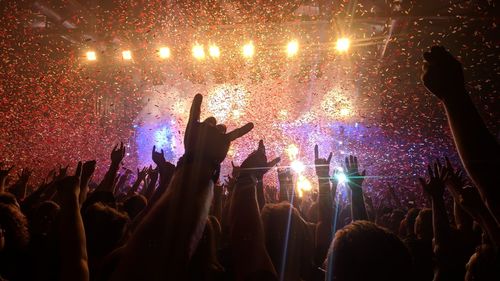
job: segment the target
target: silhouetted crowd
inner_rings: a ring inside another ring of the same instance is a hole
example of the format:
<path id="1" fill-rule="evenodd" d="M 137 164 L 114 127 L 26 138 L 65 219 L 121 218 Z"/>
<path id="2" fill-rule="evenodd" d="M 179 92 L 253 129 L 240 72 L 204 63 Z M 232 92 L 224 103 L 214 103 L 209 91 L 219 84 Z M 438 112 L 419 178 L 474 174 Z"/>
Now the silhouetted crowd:
<path id="1" fill-rule="evenodd" d="M 131 182 L 132 171 L 119 172 L 126 153 L 123 144 L 115 146 L 110 155 L 111 165 L 99 184 L 92 177 L 96 167 L 96 161 L 79 162 L 73 172 L 67 166 L 51 172 L 40 186 L 28 192 L 31 171 L 23 168 L 14 184 L 6 185 L 12 169 L 0 163 L 0 280 L 251 280 L 333 280 L 337 281 L 372 280 L 500 280 L 500 261 L 498 253 L 500 241 L 500 148 L 496 139 L 488 131 L 466 92 L 461 64 L 442 47 L 436 46 L 424 54 L 425 61 L 422 79 L 427 90 L 438 98 L 444 107 L 463 169 L 454 167 L 448 159 L 437 159 L 428 165 L 428 172 L 419 179 L 423 196 L 428 198 L 431 208 L 405 206 L 395 200 L 397 189 L 388 187 L 387 201 L 376 206 L 364 191 L 363 181 L 368 175 L 360 168 L 363 160 L 351 155 L 342 163 L 345 181 L 330 168 L 332 153 L 323 159 L 316 145 L 313 158 L 319 188 L 306 196 L 298 196 L 295 173 L 288 168 L 278 168 L 279 187 L 264 186 L 265 174 L 280 162 L 280 158 L 267 159 L 264 141 L 258 143 L 255 150 L 239 166 L 235 165 L 227 180 L 220 181 L 220 165 L 225 159 L 231 143 L 252 130 L 252 122 L 231 131 L 211 117 L 199 122 L 203 97 L 199 94 L 194 97 L 184 137 L 184 154 L 175 165 L 166 161 L 163 151 L 152 150 L 152 159 L 156 166 L 138 169 L 135 181 Z M 339 183 L 347 186 L 348 199 L 344 200 L 336 196 Z M 447 198 L 453 200 L 452 209 L 446 202 Z"/>

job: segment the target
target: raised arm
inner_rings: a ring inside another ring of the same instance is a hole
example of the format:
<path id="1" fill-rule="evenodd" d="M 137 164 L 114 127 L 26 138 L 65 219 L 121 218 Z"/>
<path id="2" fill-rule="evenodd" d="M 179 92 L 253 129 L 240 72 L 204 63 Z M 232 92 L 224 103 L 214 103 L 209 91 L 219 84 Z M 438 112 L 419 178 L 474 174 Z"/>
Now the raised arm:
<path id="1" fill-rule="evenodd" d="M 116 144 L 111 153 L 111 163 L 109 168 L 103 179 L 97 188 L 98 191 L 105 191 L 114 193 L 115 181 L 121 163 L 125 155 L 125 148 L 122 142 L 119 148 Z"/>
<path id="2" fill-rule="evenodd" d="M 332 239 L 333 233 L 332 229 L 333 221 L 333 201 L 331 193 L 329 164 L 330 165 L 332 154 L 331 152 L 327 159 L 319 158 L 318 146 L 315 144 L 314 151 L 314 159 L 316 174 L 318 178 L 319 187 L 318 200 L 318 222 L 316 226 L 316 237 L 315 241 L 316 247 L 316 261 L 321 263 L 325 259 L 327 251 Z"/>
<path id="3" fill-rule="evenodd" d="M 478 189 L 486 205 L 495 217 L 498 224 L 500 220 L 500 174 L 497 169 L 500 165 L 500 146 L 493 136 L 486 127 L 470 98 L 465 88 L 464 78 L 461 64 L 443 47 L 433 46 L 429 52 L 424 53 L 425 64 L 422 79 L 426 88 L 432 93 L 439 98 L 444 106 L 455 144 L 463 164 L 468 174 Z"/>
<path id="4" fill-rule="evenodd" d="M 2 168 L 3 164 L 4 163 L 0 162 L 0 192 L 5 192 L 6 186 L 6 180 L 10 172 L 13 168 L 13 166 L 12 166 L 9 168 Z"/>
<path id="5" fill-rule="evenodd" d="M 249 132 L 254 126 L 250 123 L 227 134 L 225 125 L 217 125 L 214 117 L 208 118 L 203 122 L 199 122 L 201 109 L 202 95 L 196 95 L 193 102 L 184 140 L 185 153 L 176 170 L 167 191 L 161 197 L 150 212 L 145 216 L 125 248 L 122 260 L 110 280 L 183 280 L 187 278 L 189 261 L 197 247 L 206 223 L 213 194 L 213 184 L 212 179 L 216 168 L 225 158 L 231 142 Z"/>
<path id="6" fill-rule="evenodd" d="M 265 147 L 261 139 L 257 150 L 250 154 L 246 160 L 242 163 L 240 175 L 238 176 L 232 196 L 230 210 L 230 239 L 236 272 L 236 280 L 268 280 L 276 277 L 276 273 L 265 246 L 264 231 L 260 215 L 260 209 L 258 205 L 257 198 L 256 187 L 257 179 L 263 177 L 264 173 L 279 162 L 279 157 L 267 163 Z"/>
<path id="7" fill-rule="evenodd" d="M 80 184 L 82 168 L 82 163 L 79 162 L 74 176 L 65 177 L 57 182 L 57 190 L 60 201 L 59 224 L 58 228 L 59 238 L 58 240 L 60 253 L 60 280 L 77 281 L 85 281 L 89 280 L 89 273 L 87 261 L 86 241 L 84 228 L 82 218 L 80 214 L 79 198 L 80 192 Z"/>
<path id="8" fill-rule="evenodd" d="M 89 189 L 88 184 L 90 180 L 91 179 L 96 167 L 96 161 L 94 160 L 90 160 L 92 161 L 87 161 L 83 164 L 81 178 L 80 188 L 79 201 L 80 205 L 86 200 Z"/>
<path id="9" fill-rule="evenodd" d="M 424 180 L 423 178 L 419 178 L 419 180 L 425 193 L 431 197 L 433 223 L 434 245 L 434 252 L 436 256 L 437 264 L 437 270 L 434 279 L 435 281 L 442 280 L 454 280 L 464 273 L 459 270 L 460 265 L 456 258 L 454 250 L 455 243 L 453 239 L 452 230 L 448 219 L 443 196 L 447 174 L 446 170 L 442 168 L 438 161 L 436 161 L 433 166 L 428 165 L 428 172 L 429 180 Z M 463 274 L 460 278 L 463 279 Z"/>
<path id="10" fill-rule="evenodd" d="M 344 169 L 347 173 L 347 184 L 351 190 L 351 203 L 352 221 L 359 220 L 368 220 L 368 217 L 364 200 L 363 191 L 362 186 L 366 172 L 364 171 L 359 174 L 358 166 L 358 162 L 357 157 L 351 155 L 351 156 L 345 158 L 345 164 Z"/>

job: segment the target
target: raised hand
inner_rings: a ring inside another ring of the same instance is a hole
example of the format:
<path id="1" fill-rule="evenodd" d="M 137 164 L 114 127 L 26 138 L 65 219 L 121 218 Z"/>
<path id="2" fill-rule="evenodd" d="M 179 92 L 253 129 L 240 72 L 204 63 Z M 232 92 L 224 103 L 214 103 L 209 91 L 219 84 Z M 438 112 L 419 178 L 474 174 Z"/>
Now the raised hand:
<path id="1" fill-rule="evenodd" d="M 123 159 L 125 155 L 125 147 L 123 144 L 121 141 L 120 146 L 119 148 L 116 144 L 111 153 L 111 159 L 112 163 L 116 164 L 120 164 Z"/>
<path id="2" fill-rule="evenodd" d="M 139 168 L 137 168 L 137 182 L 139 182 L 143 181 L 146 177 L 148 173 L 149 167 L 143 167 L 142 170 L 139 170 Z"/>
<path id="3" fill-rule="evenodd" d="M 84 178 L 86 180 L 90 179 L 94 172 L 96 167 L 96 161 L 94 160 L 90 160 L 92 161 L 87 161 L 83 163 L 83 164 L 81 177 L 83 182 Z"/>
<path id="4" fill-rule="evenodd" d="M 266 173 L 280 161 L 280 157 L 276 158 L 269 162 L 267 162 L 267 158 L 264 144 L 263 140 L 259 140 L 258 149 L 253 152 L 245 159 L 240 167 L 241 174 L 249 174 L 254 176 L 258 179 L 262 179 L 263 175 Z"/>
<path id="5" fill-rule="evenodd" d="M 331 161 L 332 155 L 331 151 L 327 159 L 323 158 L 319 158 L 319 152 L 318 145 L 315 145 L 314 150 L 315 159 L 314 160 L 315 165 L 316 173 L 319 178 L 327 179 L 330 177 L 329 172 L 329 166 Z"/>
<path id="6" fill-rule="evenodd" d="M 31 178 L 32 171 L 26 168 L 24 169 L 22 169 L 20 173 L 18 175 L 19 177 L 18 182 L 21 184 L 26 184 L 29 180 L 30 176 Z"/>
<path id="7" fill-rule="evenodd" d="M 429 52 L 425 52 L 423 56 L 425 60 L 423 70 L 422 80 L 426 88 L 440 99 L 445 100 L 451 99 L 458 94 L 465 92 L 464 85 L 464 77 L 461 63 L 456 60 L 443 46 L 433 46 Z"/>
<path id="8" fill-rule="evenodd" d="M 162 148 L 161 151 L 162 152 L 157 152 L 155 146 L 153 146 L 152 155 L 152 159 L 155 164 L 160 167 L 160 166 L 164 166 L 166 163 L 166 161 L 164 157 L 164 152 Z"/>
<path id="9" fill-rule="evenodd" d="M 58 195 L 63 199 L 74 199 L 78 200 L 80 192 L 80 182 L 82 171 L 82 164 L 83 163 L 79 162 L 76 169 L 74 176 L 66 176 L 56 182 L 57 190 Z"/>
<path id="10" fill-rule="evenodd" d="M 436 160 L 433 165 L 434 166 L 428 165 L 428 174 L 429 178 L 427 181 L 423 178 L 419 178 L 420 183 L 425 193 L 434 198 L 441 198 L 443 195 L 445 186 L 445 182 L 448 174 L 446 170 L 441 166 L 440 161 Z"/>
<path id="11" fill-rule="evenodd" d="M 348 182 L 348 186 L 352 189 L 360 189 L 364 180 L 367 171 L 363 170 L 360 174 L 359 171 L 358 161 L 357 157 L 350 155 L 350 156 L 345 158 L 345 164 L 344 168 L 347 174 Z"/>
<path id="12" fill-rule="evenodd" d="M 201 94 L 197 94 L 194 98 L 192 105 L 184 139 L 185 153 L 185 160 L 188 161 L 195 159 L 206 161 L 214 166 L 221 163 L 226 157 L 231 142 L 249 132 L 253 127 L 253 123 L 248 123 L 245 125 L 226 134 L 226 126 L 222 124 L 217 124 L 215 117 L 210 117 L 202 122 L 199 121 L 201 112 L 201 106 L 203 98 Z"/>

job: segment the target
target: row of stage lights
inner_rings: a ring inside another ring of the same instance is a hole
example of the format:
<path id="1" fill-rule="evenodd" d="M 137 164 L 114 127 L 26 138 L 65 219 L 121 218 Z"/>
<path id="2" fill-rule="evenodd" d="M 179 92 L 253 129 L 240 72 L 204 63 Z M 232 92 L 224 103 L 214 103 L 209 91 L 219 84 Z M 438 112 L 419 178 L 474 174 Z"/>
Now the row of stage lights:
<path id="1" fill-rule="evenodd" d="M 335 50 L 340 53 L 344 53 L 348 51 L 350 47 L 351 41 L 347 38 L 339 38 L 336 42 L 335 46 Z M 287 44 L 286 48 L 286 52 L 288 57 L 293 57 L 298 54 L 299 50 L 299 42 L 296 40 L 292 40 Z M 242 45 L 241 52 L 242 56 L 248 59 L 253 57 L 255 53 L 255 47 L 253 42 L 249 42 L 243 46 Z M 206 57 L 204 45 L 196 44 L 192 48 L 192 55 L 195 59 L 202 60 Z M 208 48 L 208 54 L 211 58 L 216 59 L 220 57 L 221 51 L 219 47 L 215 44 L 211 44 Z M 162 59 L 167 59 L 171 57 L 171 52 L 170 47 L 164 46 L 159 48 L 158 52 L 158 56 Z M 88 61 L 97 61 L 97 53 L 94 51 L 89 51 L 85 54 Z M 133 60 L 132 51 L 128 50 L 122 50 L 122 58 L 125 60 Z"/>

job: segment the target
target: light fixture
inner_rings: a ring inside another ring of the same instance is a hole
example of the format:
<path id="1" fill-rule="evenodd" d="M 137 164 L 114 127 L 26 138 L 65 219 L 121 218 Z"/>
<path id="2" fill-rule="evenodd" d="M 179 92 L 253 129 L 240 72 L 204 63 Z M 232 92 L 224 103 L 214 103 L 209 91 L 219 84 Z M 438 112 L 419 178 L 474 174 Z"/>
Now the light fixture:
<path id="1" fill-rule="evenodd" d="M 171 53 L 170 48 L 166 47 L 161 47 L 159 50 L 159 57 L 162 59 L 166 59 L 170 57 Z"/>
<path id="2" fill-rule="evenodd" d="M 124 50 L 126 51 L 122 51 L 122 58 L 125 60 L 131 60 L 132 58 L 132 52 L 129 50 Z"/>
<path id="3" fill-rule="evenodd" d="M 297 54 L 299 49 L 299 45 L 297 41 L 295 40 L 293 40 L 289 42 L 287 46 L 287 53 L 288 57 L 292 57 L 296 55 Z"/>
<path id="4" fill-rule="evenodd" d="M 220 57 L 220 50 L 218 46 L 214 45 L 210 45 L 209 48 L 209 54 L 212 58 L 216 58 Z"/>
<path id="5" fill-rule="evenodd" d="M 255 48 L 252 42 L 248 42 L 250 43 L 245 44 L 242 49 L 242 53 L 244 57 L 249 58 L 253 57 L 253 56 L 255 52 Z"/>
<path id="6" fill-rule="evenodd" d="M 94 51 L 89 51 L 86 53 L 86 57 L 88 61 L 95 61 L 97 59 L 96 54 Z"/>
<path id="7" fill-rule="evenodd" d="M 199 59 L 199 60 L 204 59 L 205 55 L 204 49 L 202 45 L 197 44 L 193 46 L 192 50 L 192 54 L 194 58 Z"/>

